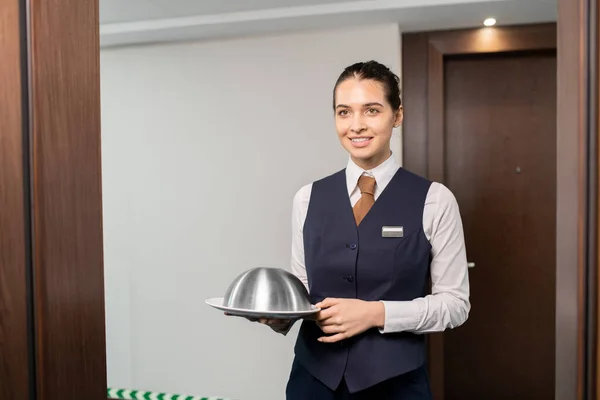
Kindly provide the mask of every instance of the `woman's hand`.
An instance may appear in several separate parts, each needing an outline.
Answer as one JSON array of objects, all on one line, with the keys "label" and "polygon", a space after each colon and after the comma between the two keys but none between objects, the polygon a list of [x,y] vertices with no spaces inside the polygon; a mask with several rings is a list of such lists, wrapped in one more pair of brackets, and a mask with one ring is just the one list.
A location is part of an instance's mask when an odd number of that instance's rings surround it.
[{"label": "woman's hand", "polygon": [[385,311],[383,303],[377,301],[371,302],[355,299],[327,298],[314,306],[322,309],[315,317],[317,324],[324,333],[331,335],[320,337],[318,340],[325,343],[331,343],[352,337],[374,327],[381,327],[384,325]]},{"label": "woman's hand", "polygon": [[270,328],[276,332],[280,333],[285,332],[289,329],[292,322],[291,320],[285,319],[275,319],[259,318],[257,321],[262,324],[269,326]]},{"label": "woman's hand", "polygon": [[[292,321],[287,319],[275,319],[261,318],[243,317],[252,322],[258,322],[269,327],[276,332],[280,333],[285,332],[291,327]],[[230,316],[233,314],[225,312],[225,315]]]}]

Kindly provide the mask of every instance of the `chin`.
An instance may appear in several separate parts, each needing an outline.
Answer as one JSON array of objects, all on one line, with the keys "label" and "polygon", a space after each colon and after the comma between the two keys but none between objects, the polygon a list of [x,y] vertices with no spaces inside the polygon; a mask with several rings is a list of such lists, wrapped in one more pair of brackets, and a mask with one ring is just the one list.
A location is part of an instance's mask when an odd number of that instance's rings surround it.
[{"label": "chin", "polygon": [[372,158],[376,155],[376,152],[366,149],[349,149],[349,152],[352,157],[359,160],[368,160]]},{"label": "chin", "polygon": [[[362,148],[356,148],[351,145],[347,146],[344,146],[347,151],[354,160],[362,164],[371,164],[376,159],[380,161],[384,161],[384,160],[387,155],[383,156],[382,152],[386,152],[390,150],[380,148],[376,146],[369,146]],[[378,158],[382,158],[381,160]]]},{"label": "chin", "polygon": [[344,147],[352,156],[360,158],[369,158],[381,151],[381,149],[376,144],[378,143],[370,143],[367,147],[358,148],[349,143],[345,143]]},{"label": "chin", "polygon": [[372,151],[368,151],[362,150],[357,151],[354,149],[350,153],[352,159],[360,166],[368,170],[367,166],[371,164],[376,157],[376,153]]}]

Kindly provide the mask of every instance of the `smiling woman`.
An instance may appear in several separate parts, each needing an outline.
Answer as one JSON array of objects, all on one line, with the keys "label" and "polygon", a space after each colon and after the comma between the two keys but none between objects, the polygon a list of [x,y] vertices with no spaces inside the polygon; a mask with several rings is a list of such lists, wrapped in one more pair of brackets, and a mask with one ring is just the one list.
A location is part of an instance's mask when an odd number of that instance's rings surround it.
[{"label": "smiling woman", "polygon": [[[374,27],[355,27],[366,16],[339,2],[346,29],[256,38],[103,49],[103,126],[100,130],[99,2],[5,0],[0,3],[0,155],[0,398],[13,399],[107,399],[105,346],[109,347],[110,386],[203,394],[220,393],[236,399],[282,398],[278,363],[291,363],[277,334],[263,342],[257,327],[218,326],[198,305],[198,294],[214,287],[248,264],[279,262],[281,206],[302,179],[342,163],[319,137],[324,118],[334,117],[343,148],[350,152],[346,169],[299,189],[294,202],[293,271],[310,288],[312,300],[324,306],[316,321],[303,321],[289,384],[289,398],[339,398],[352,391],[356,398],[427,398],[424,370],[418,366],[423,349],[420,334],[463,324],[469,309],[467,279],[460,283],[463,266],[462,228],[453,197],[443,186],[408,173],[395,165],[385,139],[398,110],[385,82],[394,75],[378,63],[359,64],[336,88],[336,104],[348,106],[331,114],[329,70],[356,58],[377,58],[403,71],[405,101],[405,120],[412,124],[404,129],[405,166],[434,180],[440,170],[440,143],[421,131],[443,132],[445,113],[429,114],[442,106],[444,60],[462,62],[447,41],[433,43],[421,33],[417,38],[423,57],[402,57],[396,52],[416,47],[398,33],[447,29],[449,17],[480,22],[481,3],[412,7],[406,2],[356,2],[357,6],[400,4],[394,18],[389,8],[367,14]],[[548,354],[556,361],[556,387],[546,381],[558,400],[592,398],[598,359],[592,357],[598,317],[598,159],[598,54],[597,7],[588,0],[558,0],[558,133],[556,231],[544,231],[545,245],[556,244],[556,281],[556,339]],[[214,17],[174,19],[178,23],[192,20],[196,26],[169,26],[166,20],[143,20],[101,30],[103,42],[172,41],[180,33],[238,33],[252,24],[264,30],[313,26],[296,7],[293,16],[243,22],[244,13]],[[532,21],[531,9],[556,9],[555,1],[491,3],[503,24]],[[546,38],[531,27],[527,36],[514,27],[493,27],[499,41],[529,46]],[[482,51],[480,46],[465,46],[465,32],[442,32],[468,52]],[[320,113],[301,105],[314,94],[327,102]],[[112,2],[119,11],[159,1]],[[423,64],[426,79],[412,79],[407,72]],[[315,158],[310,168],[298,166],[307,153]],[[368,66],[381,73],[382,80],[365,76]],[[461,399],[474,383],[472,374],[461,389]],[[433,282],[431,296],[424,296],[426,277]],[[332,22],[319,15],[313,17],[329,29]],[[259,187],[265,196],[245,196]],[[419,382],[410,396],[408,382]],[[285,170],[285,179],[269,179]],[[180,2],[220,5],[226,2]],[[504,378],[504,386],[519,387]],[[261,171],[276,171],[265,178]]]},{"label": "smiling woman", "polygon": [[[377,398],[423,400],[432,398],[425,366],[425,343],[423,333],[441,331],[459,326],[466,321],[470,309],[467,264],[461,220],[455,198],[445,186],[422,178],[399,167],[392,156],[390,143],[393,129],[403,121],[398,77],[385,66],[375,61],[352,64],[342,72],[334,87],[335,126],[340,142],[350,155],[347,166],[339,172],[302,187],[294,197],[292,227],[292,271],[308,288],[311,302],[322,310],[303,321],[295,347],[295,356],[287,388],[287,399],[368,399]],[[262,320],[276,331],[286,334],[292,325],[284,321]],[[432,278],[432,294],[427,295],[427,281]]]}]

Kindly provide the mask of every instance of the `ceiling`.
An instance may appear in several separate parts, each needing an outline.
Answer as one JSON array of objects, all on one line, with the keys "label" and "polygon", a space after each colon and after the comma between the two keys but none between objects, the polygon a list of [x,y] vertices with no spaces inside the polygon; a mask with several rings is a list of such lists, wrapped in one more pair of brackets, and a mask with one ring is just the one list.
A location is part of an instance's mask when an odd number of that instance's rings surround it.
[{"label": "ceiling", "polygon": [[296,7],[301,4],[303,6],[312,6],[322,4],[347,3],[348,0],[240,0],[233,1],[229,0],[111,0],[100,0],[100,23],[111,23],[129,21],[181,17],[185,16],[200,15],[227,14],[231,13]]},{"label": "ceiling", "polygon": [[125,0],[100,0],[100,27],[101,43],[103,47],[109,46],[183,40],[200,40],[312,29],[323,29],[383,23],[397,23],[402,31],[411,31],[461,28],[481,26],[482,20],[490,16],[495,17],[500,25],[507,25],[556,21],[557,0]]}]

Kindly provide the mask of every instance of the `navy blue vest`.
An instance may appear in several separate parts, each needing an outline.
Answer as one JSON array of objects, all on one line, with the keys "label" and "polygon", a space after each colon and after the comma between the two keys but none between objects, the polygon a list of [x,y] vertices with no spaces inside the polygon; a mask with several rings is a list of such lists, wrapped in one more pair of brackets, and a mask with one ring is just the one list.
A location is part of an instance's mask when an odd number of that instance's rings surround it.
[{"label": "navy blue vest", "polygon": [[[409,301],[426,294],[429,270],[431,246],[423,230],[423,212],[425,201],[431,182],[400,168],[357,228],[355,222],[346,184],[345,169],[313,183],[304,230],[305,259],[311,302],[315,304],[327,297],[354,298],[370,301],[385,300]],[[333,390],[338,387],[343,376],[351,393],[373,386],[385,380],[420,367],[426,358],[424,336],[405,332],[384,334],[375,329],[338,343],[321,343],[317,339],[324,335],[315,322],[304,320],[301,326],[295,347],[296,359],[314,376]],[[382,237],[382,226],[403,226],[404,237]]]}]

